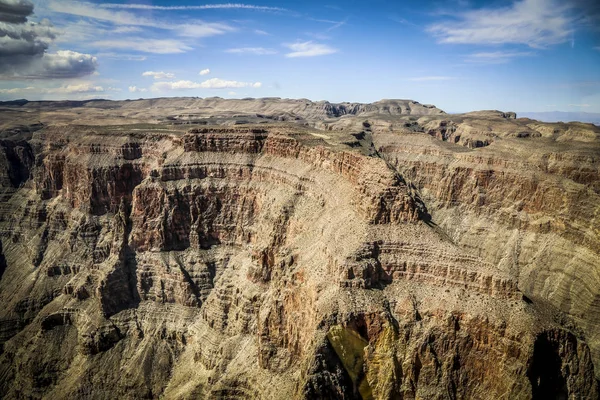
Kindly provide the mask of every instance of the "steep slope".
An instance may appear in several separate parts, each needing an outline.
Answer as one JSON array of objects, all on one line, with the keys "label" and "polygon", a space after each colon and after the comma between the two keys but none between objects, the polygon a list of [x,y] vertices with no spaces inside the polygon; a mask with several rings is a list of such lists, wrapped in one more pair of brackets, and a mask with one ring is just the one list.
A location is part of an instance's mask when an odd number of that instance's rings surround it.
[{"label": "steep slope", "polygon": [[[51,126],[31,133],[28,140],[5,139],[1,144],[3,201],[0,223],[0,321],[0,391],[7,398],[483,398],[597,398],[599,302],[598,150],[593,131],[586,128],[566,145],[567,130],[526,137],[510,133],[528,128],[542,133],[549,125],[489,113],[459,117],[391,115],[377,108],[356,116],[312,118],[319,130],[296,124],[209,126],[185,131],[172,126]],[[492,126],[494,140],[483,147],[449,139],[437,128],[453,124],[466,133],[466,127]],[[124,113],[121,104],[104,117]]]}]

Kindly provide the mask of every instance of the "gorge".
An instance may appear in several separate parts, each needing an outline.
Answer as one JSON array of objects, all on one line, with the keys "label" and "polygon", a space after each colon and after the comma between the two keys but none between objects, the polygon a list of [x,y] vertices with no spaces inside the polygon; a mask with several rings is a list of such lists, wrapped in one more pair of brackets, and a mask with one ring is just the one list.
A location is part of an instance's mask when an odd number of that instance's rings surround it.
[{"label": "gorge", "polygon": [[502,399],[597,399],[600,394],[600,127],[582,123],[544,123],[497,110],[454,114],[410,100],[384,100],[371,104],[318,102],[284,99],[167,98],[129,101],[0,102],[0,185],[0,392],[6,398],[179,398]]}]

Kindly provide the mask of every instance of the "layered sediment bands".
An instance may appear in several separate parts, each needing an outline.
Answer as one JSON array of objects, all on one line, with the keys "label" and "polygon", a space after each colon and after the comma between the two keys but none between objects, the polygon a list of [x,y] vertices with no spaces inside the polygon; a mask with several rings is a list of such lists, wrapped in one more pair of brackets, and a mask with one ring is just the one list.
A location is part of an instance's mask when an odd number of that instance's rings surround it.
[{"label": "layered sediment bands", "polygon": [[53,129],[41,134],[34,140],[38,146],[43,146],[44,156],[39,157],[36,180],[35,178],[36,189],[43,199],[51,199],[59,194],[70,202],[72,207],[86,210],[95,215],[99,215],[109,212],[115,213],[121,201],[130,202],[132,191],[149,172],[150,165],[140,160],[146,150],[149,154],[151,164],[161,161],[152,145],[144,146],[132,137],[118,139],[116,144],[93,143],[91,137],[86,137],[84,143],[69,144],[58,141],[45,144],[55,139],[57,134]]},{"label": "layered sediment bands", "polygon": [[[230,128],[214,129],[206,128],[192,131],[183,138],[185,152],[218,152],[255,154],[260,153],[286,159],[297,160],[329,173],[339,175],[353,184],[361,197],[360,202],[368,219],[375,223],[382,223],[406,221],[416,221],[426,213],[424,206],[410,195],[408,188],[393,174],[381,160],[366,157],[346,151],[333,151],[322,146],[307,146],[293,138],[275,134],[268,135],[264,129],[238,129],[234,135],[229,134],[234,130]],[[169,166],[164,179],[201,178],[207,176],[207,167],[188,169],[176,176],[178,166]],[[233,172],[242,176],[249,174],[241,169]],[[253,173],[255,166],[248,169]],[[281,171],[282,176],[286,173]]]},{"label": "layered sediment bands", "polygon": [[524,297],[517,286],[517,282],[507,275],[503,276],[493,270],[492,266],[484,262],[479,258],[458,253],[451,248],[446,248],[438,243],[435,249],[422,247],[416,243],[393,243],[378,241],[365,244],[342,268],[342,285],[369,288],[385,285],[398,280],[405,280],[425,283],[442,287],[458,287],[500,298],[520,300]]},{"label": "layered sediment bands", "polygon": [[[566,245],[595,231],[581,221],[595,216],[588,208],[578,210],[576,198],[559,203],[559,196],[594,196],[594,190],[576,192],[560,181],[530,178],[519,181],[514,194],[505,188],[521,164],[509,158],[486,158],[463,147],[418,134],[437,144],[409,153],[401,142],[380,144],[372,133],[378,152],[362,148],[372,134],[357,135],[358,146],[345,145],[349,135],[284,123],[209,127],[184,132],[169,128],[156,131],[70,127],[43,128],[27,142],[33,156],[17,165],[27,165],[27,178],[17,186],[7,186],[0,221],[0,302],[0,391],[8,398],[407,398],[541,398],[554,390],[574,398],[599,396],[593,363],[592,317],[585,320],[583,313],[594,309],[592,285],[563,297],[568,282],[595,282],[592,273],[563,278],[591,260],[593,236],[578,243],[583,261],[574,259]],[[404,115],[406,106],[437,111],[417,104],[387,102],[370,108],[363,105],[321,105],[327,115],[384,113]],[[535,190],[514,212],[509,229],[519,229],[516,238],[503,236],[509,231],[496,215],[509,215],[524,190]],[[556,212],[561,216],[547,226],[532,219]],[[490,225],[479,224],[481,239],[469,230],[482,217],[491,219]],[[538,236],[547,237],[551,251],[535,245]],[[452,227],[459,211],[472,221]],[[489,251],[494,229],[503,244]],[[566,269],[546,260],[560,253]],[[562,167],[560,174],[591,179]],[[2,176],[9,178],[11,167],[2,165]],[[551,279],[563,276],[554,287]],[[316,112],[312,103],[305,113]]]},{"label": "layered sediment bands", "polygon": [[[592,355],[596,363],[600,362],[599,320],[600,292],[600,232],[597,227],[600,210],[600,197],[596,187],[600,179],[598,172],[598,153],[588,146],[573,144],[574,148],[584,146],[578,153],[573,149],[562,151],[562,146],[542,139],[538,147],[529,151],[528,159],[520,158],[519,144],[504,140],[488,148],[475,151],[458,151],[430,140],[409,141],[404,138],[381,135],[373,137],[384,157],[409,181],[416,185],[432,213],[433,221],[443,228],[457,244],[471,250],[507,274],[518,277],[518,287],[528,298],[548,301],[577,320],[592,348]],[[560,167],[548,160],[564,160]]]}]

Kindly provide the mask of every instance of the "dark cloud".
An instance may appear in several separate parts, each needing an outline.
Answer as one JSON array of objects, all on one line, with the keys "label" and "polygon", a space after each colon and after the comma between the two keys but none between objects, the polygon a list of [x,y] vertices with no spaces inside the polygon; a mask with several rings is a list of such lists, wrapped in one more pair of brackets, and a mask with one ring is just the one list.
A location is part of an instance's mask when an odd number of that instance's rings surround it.
[{"label": "dark cloud", "polygon": [[24,23],[27,21],[27,17],[33,13],[34,4],[27,0],[0,0],[0,21],[5,22],[18,24],[19,23]]},{"label": "dark cloud", "polygon": [[54,26],[47,20],[43,20],[39,23],[10,24],[0,22],[0,64],[10,63],[9,57],[30,56],[42,55],[56,36]]},{"label": "dark cloud", "polygon": [[34,56],[43,54],[47,47],[43,43],[32,41],[28,41],[21,39],[14,39],[3,37],[5,38],[0,38],[0,71],[3,65],[14,64],[20,64],[17,59],[23,56]]},{"label": "dark cloud", "polygon": [[[50,79],[75,78],[90,75],[96,71],[97,67],[97,59],[93,56],[72,51],[62,50],[55,53],[47,53],[32,55],[23,54],[18,56],[2,57],[0,54],[0,79],[8,80],[23,79]],[[18,49],[22,52],[29,50],[24,46]],[[33,53],[35,49],[30,50]]]},{"label": "dark cloud", "polygon": [[59,51],[56,53],[44,55],[41,60],[41,69],[45,77],[50,78],[63,78],[80,77],[92,74],[97,69],[97,58],[88,54],[84,54],[72,51],[64,50],[66,51]]},{"label": "dark cloud", "polygon": [[49,47],[57,35],[57,31],[49,20],[45,19],[37,23],[28,21],[27,17],[33,13],[33,4],[28,0],[0,0],[0,79],[14,79],[25,78],[32,79],[73,78],[92,74],[96,70],[97,60],[93,56],[65,50],[54,53],[46,53]]}]

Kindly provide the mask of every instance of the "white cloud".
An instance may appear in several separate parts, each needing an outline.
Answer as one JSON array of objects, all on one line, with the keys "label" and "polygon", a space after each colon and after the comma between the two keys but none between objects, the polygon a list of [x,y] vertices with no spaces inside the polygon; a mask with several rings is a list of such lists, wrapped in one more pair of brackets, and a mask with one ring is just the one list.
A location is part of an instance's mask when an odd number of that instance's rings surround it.
[{"label": "white cloud", "polygon": [[24,88],[16,88],[4,89],[0,89],[0,94],[21,94],[36,91],[36,88],[32,87],[26,87]]},{"label": "white cloud", "polygon": [[422,77],[417,77],[409,78],[406,80],[411,81],[417,82],[436,81],[444,81],[456,79],[455,77],[445,76],[424,76]]},{"label": "white cloud", "polygon": [[[165,54],[173,54],[186,52],[192,50],[188,40],[178,40],[173,38],[174,35],[184,38],[200,38],[224,34],[235,31],[235,28],[225,23],[207,22],[200,20],[188,20],[184,23],[175,23],[126,11],[109,9],[100,4],[82,1],[62,0],[49,0],[49,9],[54,12],[84,17],[90,21],[72,23],[64,29],[71,42],[84,42],[103,49],[138,51],[146,53]],[[170,32],[164,35],[165,39],[154,39],[150,33],[146,34],[148,27]],[[122,36],[131,33],[135,36]]]},{"label": "white cloud", "polygon": [[57,88],[51,89],[46,89],[45,92],[48,93],[82,93],[99,92],[103,92],[106,90],[101,86],[95,86],[90,83],[81,84],[69,85]]},{"label": "white cloud", "polygon": [[119,40],[103,40],[90,43],[93,46],[103,48],[132,50],[146,53],[165,54],[170,54],[181,53],[193,49],[180,41],[173,39],[156,39],[134,38]]},{"label": "white cloud", "polygon": [[[72,94],[105,92],[105,90],[102,86],[98,86],[91,83],[81,83],[79,84],[75,84],[51,88],[38,88],[31,86],[23,88],[0,89],[0,94],[25,94],[29,93],[44,94]],[[109,88],[108,90],[117,91],[113,88]]]},{"label": "white cloud", "polygon": [[167,73],[162,71],[158,72],[152,71],[147,71],[142,73],[142,76],[146,77],[149,76],[154,78],[155,79],[171,79],[175,77],[175,74],[171,73]]},{"label": "white cloud", "polygon": [[240,88],[245,87],[260,88],[263,84],[260,82],[243,82],[227,80],[223,80],[218,78],[213,78],[203,82],[200,84],[202,88],[220,89],[229,88]]},{"label": "white cloud", "polygon": [[514,58],[518,57],[531,56],[536,54],[534,52],[498,51],[492,52],[482,52],[470,54],[466,59],[467,62],[487,64],[498,64],[507,62]]},{"label": "white cloud", "polygon": [[199,75],[203,75],[201,76],[208,75],[210,73],[210,69],[207,68],[202,70],[199,73]]},{"label": "white cloud", "polygon": [[244,48],[231,48],[224,51],[228,53],[239,54],[264,55],[270,55],[278,53],[275,50],[266,48],[258,47],[246,47]]},{"label": "white cloud", "polygon": [[228,95],[233,96],[235,96],[237,93],[233,91],[229,91],[228,94]]},{"label": "white cloud", "polygon": [[152,91],[179,90],[201,88],[200,84],[192,81],[180,80],[181,81],[169,82],[162,82],[154,83],[151,88]]},{"label": "white cloud", "polygon": [[311,41],[305,42],[299,42],[291,44],[284,45],[293,51],[285,56],[291,58],[298,57],[309,57],[325,55],[336,53],[338,50],[331,47],[325,44],[315,43]]},{"label": "white cloud", "polygon": [[252,5],[235,3],[213,4],[190,6],[162,6],[142,4],[116,4],[110,3],[101,5],[102,8],[125,9],[158,10],[167,11],[196,10],[219,9],[244,9],[258,11],[283,12],[287,11],[286,9],[278,7],[273,7]]},{"label": "white cloud", "polygon": [[196,23],[190,24],[184,24],[172,26],[170,29],[175,29],[177,34],[184,37],[193,37],[198,38],[214,36],[223,34],[229,32],[235,31],[236,29],[226,24],[220,23],[204,23],[200,21],[196,21]]},{"label": "white cloud", "polygon": [[136,86],[129,86],[128,88],[129,92],[133,93],[140,92],[145,92],[148,90],[145,88],[139,88]]},{"label": "white cloud", "polygon": [[112,33],[128,33],[139,32],[143,30],[139,27],[133,26],[118,26],[120,27],[115,27],[112,31]]},{"label": "white cloud", "polygon": [[341,27],[347,23],[347,20],[343,20],[335,23],[330,27],[326,29],[326,32],[330,32]]},{"label": "white cloud", "polygon": [[418,26],[418,25],[414,23],[409,21],[404,18],[397,16],[390,16],[389,19],[400,24],[414,26]]},{"label": "white cloud", "polygon": [[136,16],[135,14],[123,11],[114,12],[101,7],[92,3],[66,0],[54,0],[49,2],[49,9],[55,12],[84,17],[99,20],[107,21],[116,25],[146,26],[160,28],[159,23],[152,19]]},{"label": "white cloud", "polygon": [[569,6],[554,0],[520,0],[507,7],[497,8],[484,8],[456,13],[452,15],[456,20],[444,21],[429,26],[427,30],[436,36],[440,43],[469,44],[523,44],[532,47],[540,47],[567,42],[570,38],[572,31],[571,25],[572,19],[569,15]]},{"label": "white cloud", "polygon": [[586,108],[592,106],[589,104],[569,104],[569,106],[573,107]]},{"label": "white cloud", "polygon": [[324,23],[331,24],[336,24],[340,21],[336,21],[327,19],[309,18],[312,21]]},{"label": "white cloud", "polygon": [[[189,23],[183,24],[175,24],[151,18],[137,16],[136,14],[125,11],[115,11],[108,9],[107,5],[95,4],[87,2],[77,2],[69,0],[51,0],[49,4],[50,9],[55,12],[79,16],[102,21],[106,21],[114,25],[126,25],[130,31],[136,27],[148,27],[174,31],[175,34],[186,37],[204,37],[218,35],[233,31],[236,29],[224,23],[210,23],[199,20],[195,20]],[[129,8],[127,7],[112,7],[115,8]]]},{"label": "white cloud", "polygon": [[147,60],[147,57],[133,54],[118,53],[112,52],[102,52],[95,54],[99,57],[104,58],[118,59],[120,60],[135,61],[143,61]]},{"label": "white cloud", "polygon": [[[93,40],[113,34],[113,29],[106,29],[106,25],[100,24],[96,21],[91,21],[87,19],[78,19],[76,20],[70,21],[62,25],[60,35],[57,34],[56,43],[88,43]],[[118,28],[110,26],[112,28]]]},{"label": "white cloud", "polygon": [[260,35],[266,36],[270,35],[269,33],[263,30],[255,29],[254,32],[255,34]]},{"label": "white cloud", "polygon": [[169,82],[158,82],[153,84],[151,90],[156,91],[176,90],[199,89],[214,89],[237,88],[249,87],[254,88],[259,88],[263,85],[259,82],[243,82],[228,80],[224,80],[217,78],[213,78],[202,82],[196,82],[184,80]]}]

